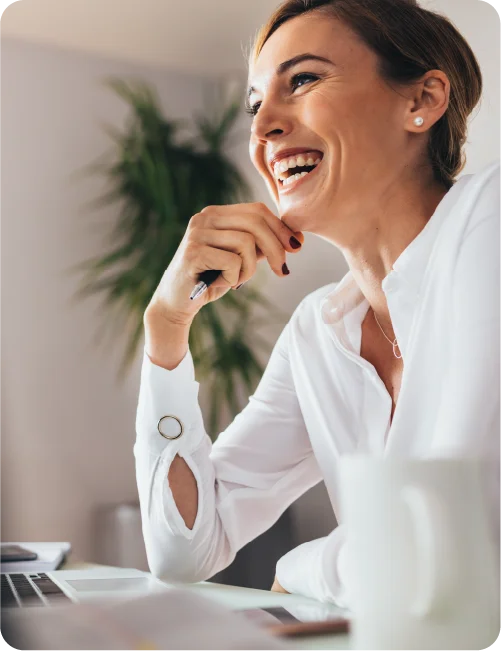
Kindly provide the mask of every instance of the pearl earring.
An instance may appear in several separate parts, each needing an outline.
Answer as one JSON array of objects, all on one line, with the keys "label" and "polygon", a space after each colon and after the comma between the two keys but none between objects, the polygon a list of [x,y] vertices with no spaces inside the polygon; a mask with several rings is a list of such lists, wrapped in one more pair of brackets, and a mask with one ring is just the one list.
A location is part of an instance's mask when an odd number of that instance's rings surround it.
[{"label": "pearl earring", "polygon": [[424,121],[424,119],[423,118],[419,116],[414,119],[414,124],[419,127],[423,125]]}]

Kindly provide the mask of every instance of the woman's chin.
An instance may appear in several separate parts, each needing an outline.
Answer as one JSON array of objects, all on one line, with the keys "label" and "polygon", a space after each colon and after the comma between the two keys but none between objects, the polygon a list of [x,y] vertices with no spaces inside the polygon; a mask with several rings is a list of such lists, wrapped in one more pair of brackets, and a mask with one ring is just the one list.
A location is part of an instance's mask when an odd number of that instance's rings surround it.
[{"label": "woman's chin", "polygon": [[280,218],[283,223],[292,231],[297,233],[298,232],[302,232],[307,229],[305,229],[305,220],[300,218],[282,215]]},{"label": "woman's chin", "polygon": [[309,211],[305,214],[304,208],[302,212],[298,209],[290,209],[282,211],[279,207],[279,213],[281,221],[290,229],[294,232],[310,232],[313,226],[313,218]]}]

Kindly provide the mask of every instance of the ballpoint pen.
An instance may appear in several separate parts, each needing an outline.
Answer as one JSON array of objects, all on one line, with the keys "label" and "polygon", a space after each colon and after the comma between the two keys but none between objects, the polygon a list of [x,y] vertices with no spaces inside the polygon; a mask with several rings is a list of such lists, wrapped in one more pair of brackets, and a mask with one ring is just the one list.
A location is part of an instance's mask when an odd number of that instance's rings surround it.
[{"label": "ballpoint pen", "polygon": [[190,299],[193,300],[199,297],[205,292],[221,273],[221,270],[206,270],[200,274],[199,281],[195,286],[190,296]]}]

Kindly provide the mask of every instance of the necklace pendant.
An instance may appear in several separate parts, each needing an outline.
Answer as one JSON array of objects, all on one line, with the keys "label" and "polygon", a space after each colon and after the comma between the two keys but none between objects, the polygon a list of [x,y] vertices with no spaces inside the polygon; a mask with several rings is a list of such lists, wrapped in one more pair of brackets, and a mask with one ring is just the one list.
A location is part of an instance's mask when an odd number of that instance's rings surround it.
[{"label": "necklace pendant", "polygon": [[398,359],[402,359],[402,355],[397,355],[397,349],[400,354],[400,352],[397,340],[395,339],[396,340],[392,343],[393,351],[394,356]]}]

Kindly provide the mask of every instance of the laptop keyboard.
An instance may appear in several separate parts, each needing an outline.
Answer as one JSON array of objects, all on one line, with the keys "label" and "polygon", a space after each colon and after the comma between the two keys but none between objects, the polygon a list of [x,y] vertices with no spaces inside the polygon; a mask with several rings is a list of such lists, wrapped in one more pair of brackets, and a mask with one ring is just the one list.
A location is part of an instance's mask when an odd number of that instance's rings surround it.
[{"label": "laptop keyboard", "polygon": [[35,574],[13,573],[1,574],[1,590],[0,595],[2,608],[41,606],[49,606],[63,604],[71,601],[61,589],[48,575],[43,573]]}]

